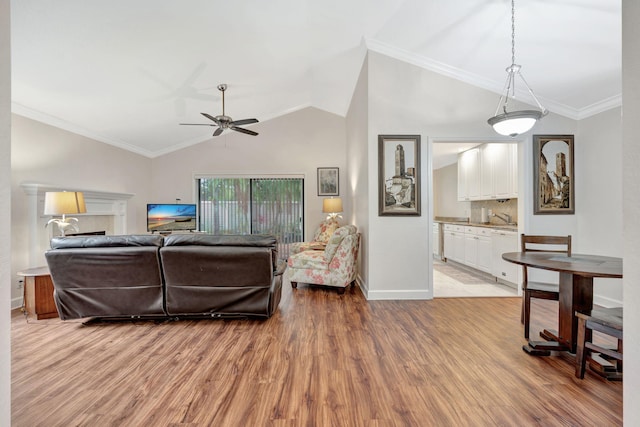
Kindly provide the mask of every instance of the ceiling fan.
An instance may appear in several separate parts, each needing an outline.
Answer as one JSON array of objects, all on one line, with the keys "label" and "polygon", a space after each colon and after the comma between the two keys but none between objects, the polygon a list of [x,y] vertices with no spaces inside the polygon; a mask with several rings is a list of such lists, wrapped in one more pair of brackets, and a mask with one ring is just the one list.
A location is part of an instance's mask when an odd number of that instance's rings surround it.
[{"label": "ceiling fan", "polygon": [[214,137],[220,135],[225,129],[229,129],[254,136],[258,135],[258,133],[238,126],[255,123],[259,121],[254,118],[249,119],[235,120],[225,114],[225,101],[224,94],[227,88],[227,84],[221,84],[216,87],[222,92],[222,115],[215,116],[205,113],[200,113],[205,117],[213,121],[215,123],[180,123],[180,125],[214,126],[218,127],[213,134]]}]

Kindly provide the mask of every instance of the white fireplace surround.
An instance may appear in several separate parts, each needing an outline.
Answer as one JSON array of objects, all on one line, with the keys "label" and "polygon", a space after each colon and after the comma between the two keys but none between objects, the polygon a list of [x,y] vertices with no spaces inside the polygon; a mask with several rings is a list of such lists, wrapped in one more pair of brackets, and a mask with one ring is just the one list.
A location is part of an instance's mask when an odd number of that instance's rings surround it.
[{"label": "white fireplace surround", "polygon": [[[78,217],[82,225],[82,217],[91,217],[100,223],[107,234],[127,234],[127,201],[134,195],[127,193],[118,193],[63,187],[48,185],[27,183],[20,185],[27,196],[27,202],[29,245],[29,265],[44,265],[44,253],[50,246],[50,241],[54,227],[46,227],[47,222],[53,217],[44,214],[44,201],[46,192],[69,191],[79,191],[83,192],[87,209],[87,213],[74,215]],[[104,221],[100,222],[99,217],[104,217]],[[97,230],[84,230],[79,231],[99,231]]]}]

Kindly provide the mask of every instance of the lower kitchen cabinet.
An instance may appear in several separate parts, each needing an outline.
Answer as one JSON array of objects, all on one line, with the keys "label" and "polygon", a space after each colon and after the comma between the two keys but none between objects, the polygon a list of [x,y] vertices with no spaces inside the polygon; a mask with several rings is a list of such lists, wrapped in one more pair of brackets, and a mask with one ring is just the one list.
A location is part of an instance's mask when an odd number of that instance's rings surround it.
[{"label": "lower kitchen cabinet", "polygon": [[502,260],[502,253],[519,251],[519,240],[517,231],[506,231],[488,227],[466,226],[454,224],[441,224],[444,228],[443,254],[445,258],[475,269],[491,274],[502,281],[509,282],[515,285],[519,285],[521,281],[521,266]]},{"label": "lower kitchen cabinet", "polygon": [[444,224],[444,254],[445,258],[464,264],[465,262],[465,238],[464,227],[462,226],[450,224]]},{"label": "lower kitchen cabinet", "polygon": [[492,273],[492,250],[491,229],[480,227],[470,227],[465,227],[465,259],[464,264],[477,269],[488,273]]},{"label": "lower kitchen cabinet", "polygon": [[521,283],[521,269],[523,268],[516,264],[508,262],[502,259],[502,254],[506,252],[516,252],[520,251],[517,232],[513,232],[498,230],[492,230],[492,274],[498,278],[518,285]]}]

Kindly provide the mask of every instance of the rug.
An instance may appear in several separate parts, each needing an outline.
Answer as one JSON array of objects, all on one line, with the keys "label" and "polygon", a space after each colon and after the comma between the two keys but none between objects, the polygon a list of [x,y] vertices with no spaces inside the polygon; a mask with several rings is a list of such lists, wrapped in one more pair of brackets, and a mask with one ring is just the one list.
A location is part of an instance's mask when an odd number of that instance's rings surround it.
[{"label": "rug", "polygon": [[450,264],[443,262],[434,261],[433,266],[434,271],[447,276],[465,285],[483,285],[490,284],[491,282],[489,277],[479,274],[475,274],[459,266],[453,266]]}]

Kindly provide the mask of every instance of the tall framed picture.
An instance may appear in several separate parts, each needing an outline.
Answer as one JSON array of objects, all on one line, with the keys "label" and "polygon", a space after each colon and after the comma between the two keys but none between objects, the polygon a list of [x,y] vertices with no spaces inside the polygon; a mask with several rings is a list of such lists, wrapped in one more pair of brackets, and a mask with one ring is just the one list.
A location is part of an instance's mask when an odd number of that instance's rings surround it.
[{"label": "tall framed picture", "polygon": [[421,139],[420,135],[378,135],[378,142],[379,150],[378,155],[379,170],[378,174],[379,200],[379,216],[420,216],[420,145]]},{"label": "tall framed picture", "polygon": [[339,196],[339,167],[317,167],[317,174],[318,196]]},{"label": "tall framed picture", "polygon": [[575,214],[574,149],[574,135],[533,135],[534,189],[534,214]]}]

